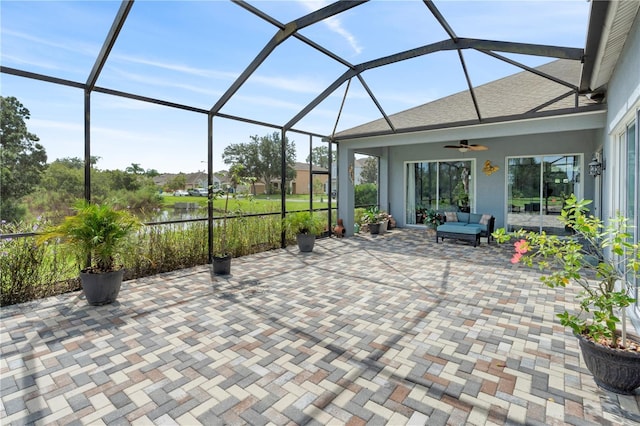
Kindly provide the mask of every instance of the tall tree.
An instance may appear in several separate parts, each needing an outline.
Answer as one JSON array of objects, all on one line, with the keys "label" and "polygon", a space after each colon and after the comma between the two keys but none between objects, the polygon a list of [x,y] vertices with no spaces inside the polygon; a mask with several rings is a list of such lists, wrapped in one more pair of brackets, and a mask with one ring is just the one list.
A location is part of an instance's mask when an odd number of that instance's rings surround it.
[{"label": "tall tree", "polygon": [[167,190],[172,191],[176,190],[183,189],[186,187],[186,176],[184,173],[180,173],[170,179],[166,182],[165,187]]},{"label": "tall tree", "polygon": [[361,183],[370,183],[377,184],[378,178],[378,162],[376,157],[368,157],[365,161],[362,168],[360,175]]},{"label": "tall tree", "polygon": [[44,147],[38,143],[39,139],[36,135],[28,131],[25,121],[30,118],[30,112],[14,97],[0,97],[0,213],[0,218],[7,221],[17,221],[25,214],[24,210],[20,208],[18,203],[20,198],[32,192],[41,179],[41,175],[46,168],[47,155]]},{"label": "tall tree", "polygon": [[[319,146],[313,148],[310,155],[307,156],[306,161],[307,163],[311,162],[311,164],[328,169],[329,165],[329,155],[327,146]],[[335,152],[332,152],[332,160],[335,159]]]},{"label": "tall tree", "polygon": [[[250,137],[251,141],[247,143],[232,144],[226,147],[223,152],[222,157],[225,163],[230,165],[241,164],[244,166],[242,170],[242,177],[255,177],[260,181],[264,182],[268,194],[272,194],[272,187],[271,183],[281,177],[281,139],[279,131],[272,134],[259,137],[256,135]],[[286,179],[292,179],[295,175],[294,165],[295,163],[295,143],[285,138],[286,149],[285,150],[285,161],[287,166]]]},{"label": "tall tree", "polygon": [[129,165],[125,170],[127,173],[136,174],[140,174],[140,175],[145,173],[144,169],[143,169],[139,163],[132,163],[130,167]]}]

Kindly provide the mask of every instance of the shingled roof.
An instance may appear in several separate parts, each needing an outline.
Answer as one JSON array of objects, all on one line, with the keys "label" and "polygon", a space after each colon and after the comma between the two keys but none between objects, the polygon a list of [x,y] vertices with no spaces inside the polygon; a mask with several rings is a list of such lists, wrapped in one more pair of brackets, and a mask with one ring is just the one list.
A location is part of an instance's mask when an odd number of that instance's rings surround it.
[{"label": "shingled roof", "polygon": [[[584,96],[578,96],[578,110],[576,104],[575,90],[580,82],[581,65],[579,61],[565,60],[556,60],[534,69],[567,83],[567,86],[529,71],[525,71],[473,88],[481,118],[478,117],[470,90],[467,90],[388,116],[397,133],[499,121],[517,118],[530,118],[558,113],[576,112],[597,104]],[[394,134],[385,119],[376,120],[335,134],[335,139],[345,139],[380,134]]]}]

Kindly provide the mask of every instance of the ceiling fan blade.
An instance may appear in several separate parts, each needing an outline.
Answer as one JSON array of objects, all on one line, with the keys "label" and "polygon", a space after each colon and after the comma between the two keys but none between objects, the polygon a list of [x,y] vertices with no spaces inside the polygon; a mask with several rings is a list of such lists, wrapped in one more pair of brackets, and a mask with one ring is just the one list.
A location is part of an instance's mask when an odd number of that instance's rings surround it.
[{"label": "ceiling fan blade", "polygon": [[471,150],[476,151],[481,151],[488,150],[488,147],[481,145],[470,145],[467,147]]},{"label": "ceiling fan blade", "polygon": [[449,148],[458,149],[464,146],[460,145],[445,145],[444,148]]}]

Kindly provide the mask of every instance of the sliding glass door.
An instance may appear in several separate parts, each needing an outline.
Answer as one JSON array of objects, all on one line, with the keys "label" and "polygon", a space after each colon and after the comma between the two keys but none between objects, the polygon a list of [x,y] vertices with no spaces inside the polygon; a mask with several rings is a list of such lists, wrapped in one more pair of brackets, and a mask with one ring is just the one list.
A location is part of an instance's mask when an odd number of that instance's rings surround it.
[{"label": "sliding glass door", "polygon": [[508,200],[507,228],[511,231],[521,229],[537,231],[544,231],[550,234],[562,235],[568,233],[558,219],[566,198],[573,194],[580,198],[582,194],[581,179],[581,155],[556,155],[550,156],[508,158],[507,192]]},{"label": "sliding glass door", "polygon": [[471,211],[473,206],[473,159],[464,161],[446,161],[412,162],[406,164],[406,180],[407,184],[406,203],[406,224],[412,224],[421,223],[423,213],[427,210],[432,209],[440,211]]}]

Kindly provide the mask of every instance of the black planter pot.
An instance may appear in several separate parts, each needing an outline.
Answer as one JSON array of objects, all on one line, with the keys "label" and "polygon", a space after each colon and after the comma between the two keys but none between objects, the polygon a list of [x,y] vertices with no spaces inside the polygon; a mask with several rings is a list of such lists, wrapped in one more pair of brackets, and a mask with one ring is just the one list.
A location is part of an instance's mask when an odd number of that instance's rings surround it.
[{"label": "black planter pot", "polygon": [[314,247],[315,243],[316,236],[312,234],[300,234],[296,235],[297,243],[300,252],[312,252]]},{"label": "black planter pot", "polygon": [[[625,395],[634,394],[634,390],[640,386],[640,353],[613,349],[603,345],[597,344],[581,335],[577,335],[584,360],[587,367],[592,374],[597,385],[612,392]],[[639,343],[640,337],[627,335],[627,338]]]},{"label": "black planter pot", "polygon": [[379,234],[381,225],[380,223],[369,223],[368,225],[370,233],[371,234]]},{"label": "black planter pot", "polygon": [[224,256],[213,256],[212,267],[212,271],[214,275],[229,275],[231,267],[231,255]]},{"label": "black planter pot", "polygon": [[79,272],[84,293],[88,304],[98,306],[112,303],[116,300],[120,290],[123,279],[124,269],[105,273],[99,273]]}]

